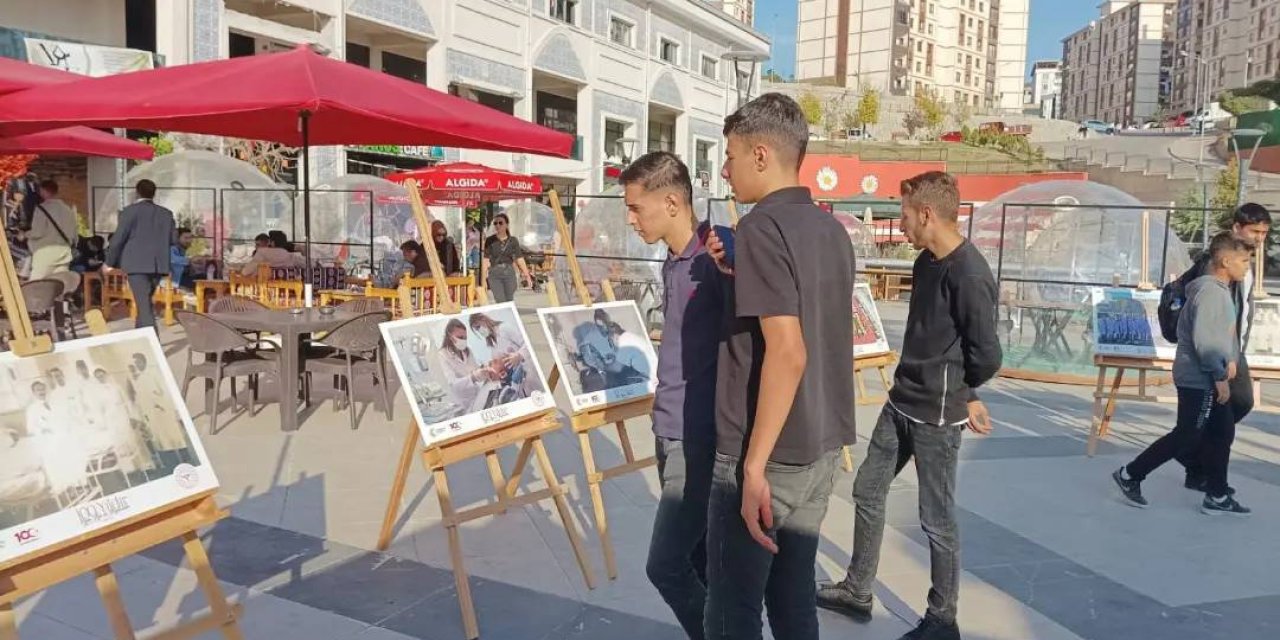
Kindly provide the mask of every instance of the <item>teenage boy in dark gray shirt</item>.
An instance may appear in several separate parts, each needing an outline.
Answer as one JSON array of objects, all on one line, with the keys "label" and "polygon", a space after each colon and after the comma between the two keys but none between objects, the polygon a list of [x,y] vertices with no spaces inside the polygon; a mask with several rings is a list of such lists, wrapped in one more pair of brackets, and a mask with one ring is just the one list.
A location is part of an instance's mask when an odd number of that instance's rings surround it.
[{"label": "teenage boy in dark gray shirt", "polygon": [[1135,506],[1144,507],[1148,504],[1141,491],[1141,484],[1151,472],[1181,453],[1195,452],[1204,478],[1205,496],[1200,509],[1207,514],[1248,515],[1251,510],[1238,503],[1228,488],[1227,473],[1230,450],[1235,434],[1235,416],[1230,403],[1232,399],[1231,381],[1239,375],[1240,348],[1238,300],[1232,294],[1232,286],[1246,279],[1251,267],[1251,247],[1228,232],[1214,238],[1210,246],[1210,257],[1205,274],[1193,281],[1186,289],[1186,302],[1181,311],[1177,327],[1177,347],[1173,367],[1173,376],[1178,398],[1177,421],[1173,430],[1154,442],[1131,462],[1113,473],[1112,477],[1124,497]]},{"label": "teenage boy in dark gray shirt", "polygon": [[984,435],[990,431],[990,417],[974,391],[996,374],[1001,365],[1002,351],[995,331],[997,287],[984,257],[960,234],[957,224],[959,197],[956,180],[944,172],[927,172],[901,183],[903,235],[921,252],[913,266],[913,286],[901,356],[888,401],[880,416],[855,481],[853,495],[856,506],[854,549],[845,580],[823,585],[818,594],[819,605],[861,620],[869,619],[872,605],[871,589],[877,569],[885,521],[885,502],[892,479],[914,457],[918,476],[920,523],[929,538],[932,580],[927,613],[917,628],[901,640],[960,640],[956,619],[959,583],[959,544],[954,509],[954,493],[958,452],[964,427]]},{"label": "teenage boy in dark gray shirt", "polygon": [[623,171],[619,180],[624,186],[628,223],[646,243],[664,242],[670,251],[663,267],[663,339],[658,349],[657,388],[653,411],[655,445],[662,493],[656,514],[646,569],[648,577],[672,609],[679,623],[691,640],[703,639],[703,614],[706,598],[706,552],[707,511],[715,449],[715,386],[718,351],[724,332],[724,315],[728,296],[726,280],[705,250],[706,225],[699,226],[693,210],[692,186],[687,166],[673,153],[658,150],[641,157]]},{"label": "teenage boy in dark gray shirt", "polygon": [[[761,638],[763,609],[767,606],[773,636],[781,640],[818,640],[818,627],[815,603],[815,562],[820,526],[827,509],[838,450],[855,439],[850,349],[852,335],[853,250],[840,223],[813,203],[810,192],[799,184],[798,172],[808,141],[808,126],[798,103],[785,96],[771,92],[754,99],[725,120],[726,158],[722,174],[731,184],[737,201],[756,204],[737,229],[733,261],[735,312],[720,357],[717,388],[717,450],[708,517],[708,597],[704,622],[708,640]],[[723,265],[728,263],[720,239],[712,237],[711,252]]]}]

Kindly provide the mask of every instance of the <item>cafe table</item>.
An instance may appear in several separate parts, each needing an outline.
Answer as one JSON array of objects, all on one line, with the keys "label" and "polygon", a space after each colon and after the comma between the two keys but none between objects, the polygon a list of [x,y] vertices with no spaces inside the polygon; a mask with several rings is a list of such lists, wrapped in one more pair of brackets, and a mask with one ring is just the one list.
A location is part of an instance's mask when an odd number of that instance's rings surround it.
[{"label": "cafe table", "polygon": [[216,313],[209,316],[240,331],[259,332],[266,334],[279,334],[281,341],[278,378],[279,382],[281,427],[283,431],[296,431],[298,426],[299,381],[302,371],[301,355],[303,342],[314,333],[327,332],[361,314],[331,307],[332,313],[321,313],[320,308],[286,309],[266,309],[232,313]]}]

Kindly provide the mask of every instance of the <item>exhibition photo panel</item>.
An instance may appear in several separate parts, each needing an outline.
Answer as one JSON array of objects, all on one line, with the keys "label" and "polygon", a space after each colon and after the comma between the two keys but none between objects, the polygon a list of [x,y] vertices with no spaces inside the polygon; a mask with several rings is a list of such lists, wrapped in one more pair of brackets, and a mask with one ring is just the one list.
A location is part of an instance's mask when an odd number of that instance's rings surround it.
[{"label": "exhibition photo panel", "polygon": [[533,353],[528,337],[513,302],[468,309],[456,314],[435,314],[382,323],[381,331],[427,446],[492,426],[535,414],[553,407],[543,372]]},{"label": "exhibition photo panel", "polygon": [[622,402],[655,393],[657,357],[638,307],[634,301],[600,303],[589,306],[575,305],[538,310],[538,315],[562,378],[565,382],[571,407],[576,411]]},{"label": "exhibition photo panel", "polygon": [[56,344],[51,353],[21,358],[9,352],[0,353],[0,541],[0,562],[5,562],[215,488],[219,486],[154,330],[140,329]]}]

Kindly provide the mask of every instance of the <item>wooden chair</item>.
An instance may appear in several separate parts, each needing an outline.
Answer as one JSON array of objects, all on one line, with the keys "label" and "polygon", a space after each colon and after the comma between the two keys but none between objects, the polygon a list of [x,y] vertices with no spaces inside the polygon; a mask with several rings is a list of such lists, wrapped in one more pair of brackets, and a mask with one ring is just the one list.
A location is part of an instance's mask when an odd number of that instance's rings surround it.
[{"label": "wooden chair", "polygon": [[302,282],[289,280],[267,280],[263,286],[262,291],[262,301],[271,308],[280,309],[299,308],[303,306],[305,287]]},{"label": "wooden chair", "polygon": [[262,300],[264,293],[264,286],[268,279],[270,268],[264,264],[259,266],[257,273],[253,275],[245,275],[235,269],[228,274],[230,290],[230,295]]},{"label": "wooden chair", "polygon": [[[279,368],[278,353],[274,344],[249,339],[233,328],[207,315],[181,309],[177,314],[177,319],[184,329],[189,343],[187,363],[181,390],[185,396],[191,382],[196,378],[206,378],[212,383],[206,390],[206,410],[210,418],[210,435],[216,434],[219,399],[222,379],[231,378],[234,409],[238,404],[235,398],[235,377],[248,376],[251,384],[250,413],[255,410],[257,376],[264,374],[276,374]],[[192,360],[195,353],[203,354],[203,362],[196,363]],[[288,375],[287,371],[278,375]]]},{"label": "wooden chair", "polygon": [[430,277],[411,277],[407,275],[400,280],[400,288],[407,292],[410,309],[402,310],[403,317],[414,316],[437,311],[438,303],[434,294],[435,290],[435,281]]},{"label": "wooden chair", "polygon": [[109,319],[111,315],[111,310],[116,303],[124,303],[128,309],[131,316],[136,316],[133,298],[128,283],[126,274],[119,271],[102,274],[101,309],[104,316]]},{"label": "wooden chair", "polygon": [[[446,278],[446,284],[451,298],[461,306],[466,307],[473,306],[475,294],[474,279],[469,276],[455,276]],[[440,302],[438,301],[435,306],[434,311],[439,312]]]},{"label": "wooden chair", "polygon": [[391,289],[378,287],[368,284],[364,291],[364,297],[381,300],[385,309],[391,311],[392,317],[397,319],[405,317],[401,308],[398,289]]},{"label": "wooden chair", "polygon": [[189,300],[186,293],[174,285],[170,277],[166,277],[157,288],[152,299],[153,304],[159,304],[163,310],[162,316],[165,326],[171,326],[175,324],[175,307],[182,309],[189,309],[195,305],[194,300]]},{"label": "wooden chair", "polygon": [[333,329],[324,338],[325,344],[334,351],[328,357],[308,358],[305,366],[304,395],[310,403],[312,375],[331,375],[334,379],[336,388],[344,392],[351,430],[358,429],[354,404],[354,385],[357,377],[372,376],[382,393],[383,408],[388,420],[392,419],[391,397],[379,324],[389,319],[391,315],[386,311],[376,311],[358,316]]}]

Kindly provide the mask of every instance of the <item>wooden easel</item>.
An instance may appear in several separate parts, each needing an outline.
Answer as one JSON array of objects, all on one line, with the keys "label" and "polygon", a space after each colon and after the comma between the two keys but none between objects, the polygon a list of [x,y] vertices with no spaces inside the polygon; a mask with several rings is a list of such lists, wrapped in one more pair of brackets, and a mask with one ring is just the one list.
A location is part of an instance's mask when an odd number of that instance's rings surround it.
[{"label": "wooden easel", "polygon": [[[855,405],[866,405],[878,403],[887,400],[887,395],[878,395],[872,396],[868,393],[863,375],[864,371],[875,370],[878,374],[886,394],[892,385],[886,369],[895,365],[897,361],[897,352],[890,351],[885,353],[862,356],[853,356],[853,373],[856,386]],[[847,445],[842,447],[842,464],[845,472],[853,472],[853,461],[850,449]]]},{"label": "wooden easel", "polygon": [[[215,575],[198,532],[199,528],[211,526],[229,514],[217,507],[212,490],[183,500],[121,521],[103,529],[49,547],[33,554],[0,564],[0,640],[18,640],[18,632],[14,604],[20,599],[92,571],[114,635],[119,640],[135,640],[136,634],[121,597],[120,588],[111,564],[172,539],[182,538],[185,554],[210,605],[210,611],[152,637],[154,639],[179,640],[218,630],[228,640],[243,640],[239,625],[240,605],[229,605]],[[15,355],[27,357],[49,353],[53,347],[48,335],[34,335],[5,235],[0,232],[0,295],[13,332],[10,348]],[[99,310],[86,312],[86,321],[93,335],[107,334],[106,324]]]},{"label": "wooden easel", "polygon": [[[1150,358],[1142,358],[1102,355],[1095,355],[1094,362],[1098,369],[1090,431],[1087,444],[1087,455],[1091,457],[1095,454],[1098,441],[1109,434],[1110,423],[1114,414],[1117,401],[1122,400],[1145,402],[1165,402],[1171,399],[1149,394],[1147,390],[1149,384],[1161,384],[1168,379],[1163,378],[1153,382],[1148,379],[1148,374],[1152,372],[1159,374],[1172,374],[1173,360]],[[1136,394],[1120,392],[1125,372],[1131,370],[1136,371],[1138,375],[1138,390]],[[1115,369],[1109,390],[1104,391],[1108,369]]]},{"label": "wooden easel", "polygon": [[[486,516],[505,513],[507,509],[552,499],[554,503],[589,590],[595,587],[590,564],[567,502],[565,486],[561,485],[546,451],[542,436],[560,428],[555,409],[499,424],[443,442],[421,448],[419,428],[414,419],[410,418],[377,543],[377,550],[385,550],[391,541],[415,451],[420,450],[425,468],[432,473],[447,535],[455,583],[466,637],[470,640],[479,638],[479,628],[462,554],[459,525]],[[498,502],[460,511],[453,505],[446,472],[448,466],[480,456],[485,458]],[[450,293],[438,257],[434,251],[427,251],[442,309],[449,314],[460,312],[460,306]],[[535,454],[547,489],[515,495],[531,456]],[[405,184],[416,220],[425,237],[429,237],[430,221],[415,181],[409,179]],[[520,446],[514,467],[509,475],[503,471],[497,450],[516,443]],[[405,304],[405,314],[411,314],[412,306]],[[407,292],[402,286],[401,297],[407,297]]]},{"label": "wooden easel", "polygon": [[[572,413],[570,417],[571,426],[579,441],[587,484],[593,507],[594,518],[604,557],[607,577],[612,581],[618,574],[615,552],[609,535],[607,515],[604,505],[601,484],[606,480],[657,465],[656,456],[637,459],[625,424],[627,420],[651,416],[654,397],[652,393],[644,396]],[[549,193],[552,208],[555,214],[574,288],[581,305],[591,306],[593,301],[584,281],[558,195],[554,190]],[[589,436],[592,431],[612,423],[616,428],[625,459],[623,464],[604,469],[598,469]],[[563,373],[554,365],[548,376],[549,388],[553,393]],[[547,283],[547,292],[552,306],[560,306],[561,302],[553,281]],[[611,284],[603,279],[601,286],[605,300],[611,302],[616,300]]]}]

